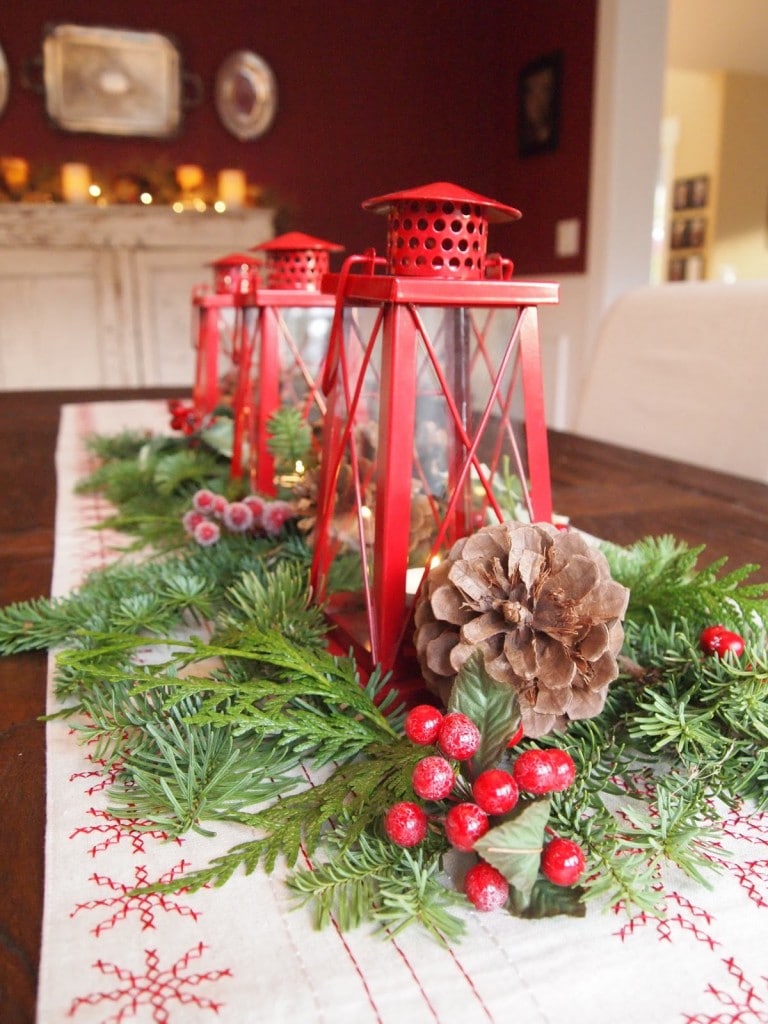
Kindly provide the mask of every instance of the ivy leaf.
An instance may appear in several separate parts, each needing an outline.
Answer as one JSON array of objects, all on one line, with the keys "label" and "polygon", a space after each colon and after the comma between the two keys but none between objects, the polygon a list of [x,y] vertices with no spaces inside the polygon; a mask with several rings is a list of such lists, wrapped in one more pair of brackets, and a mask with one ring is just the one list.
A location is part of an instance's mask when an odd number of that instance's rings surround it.
[{"label": "ivy leaf", "polygon": [[516,916],[533,919],[563,915],[583,918],[586,914],[586,907],[582,899],[584,892],[583,888],[558,886],[543,878],[538,878],[527,898],[517,889],[510,890],[510,908]]},{"label": "ivy leaf", "polygon": [[520,891],[523,899],[527,902],[538,876],[541,854],[544,844],[544,830],[549,818],[550,806],[549,800],[537,800],[526,805],[512,818],[487,832],[474,846],[474,851],[503,874],[512,887]]},{"label": "ivy leaf", "polygon": [[520,712],[517,697],[512,687],[499,683],[491,677],[485,669],[482,657],[478,654],[469,659],[462,667],[455,680],[449,704],[449,711],[462,713],[472,720],[478,727],[481,733],[481,744],[472,761],[473,775],[497,765],[509,741],[517,730],[520,720]]}]

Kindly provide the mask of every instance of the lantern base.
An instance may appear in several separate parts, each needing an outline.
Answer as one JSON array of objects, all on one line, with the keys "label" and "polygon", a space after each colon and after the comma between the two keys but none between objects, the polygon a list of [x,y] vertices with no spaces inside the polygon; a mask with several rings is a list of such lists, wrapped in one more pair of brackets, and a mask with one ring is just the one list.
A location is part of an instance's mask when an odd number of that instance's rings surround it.
[{"label": "lantern base", "polygon": [[[328,638],[328,648],[330,653],[337,656],[350,656],[354,658],[363,684],[367,682],[375,668],[371,654],[369,638],[369,626],[364,607],[360,603],[359,593],[334,593],[325,604],[325,615],[330,627]],[[378,666],[389,677],[382,691],[382,697],[394,691],[407,708],[422,703],[435,704],[435,697],[428,690],[422,675],[412,640],[412,627],[408,628],[407,634],[396,655],[392,664]]]}]

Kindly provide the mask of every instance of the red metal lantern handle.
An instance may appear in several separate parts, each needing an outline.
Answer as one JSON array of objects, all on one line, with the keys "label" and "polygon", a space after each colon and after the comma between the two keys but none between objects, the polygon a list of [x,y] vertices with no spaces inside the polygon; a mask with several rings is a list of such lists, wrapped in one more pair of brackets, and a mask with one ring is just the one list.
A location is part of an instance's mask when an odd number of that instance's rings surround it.
[{"label": "red metal lantern handle", "polygon": [[338,276],[334,312],[329,337],[328,347],[322,380],[323,393],[327,396],[333,388],[339,363],[340,347],[343,343],[343,320],[344,300],[347,294],[348,280],[354,266],[367,264],[367,271],[370,275],[374,274],[377,266],[381,267],[386,266],[386,259],[382,257],[376,257],[374,248],[370,248],[362,255],[351,255],[343,263]]}]

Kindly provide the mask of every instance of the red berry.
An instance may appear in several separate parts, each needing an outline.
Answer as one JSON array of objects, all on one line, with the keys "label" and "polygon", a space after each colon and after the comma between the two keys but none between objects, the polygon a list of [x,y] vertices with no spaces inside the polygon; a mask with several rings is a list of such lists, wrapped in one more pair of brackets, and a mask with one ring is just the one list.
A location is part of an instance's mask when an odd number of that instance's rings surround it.
[{"label": "red berry", "polygon": [[446,815],[445,822],[445,832],[450,843],[456,848],[465,852],[472,850],[476,841],[488,831],[489,825],[487,814],[476,804],[465,802],[453,806]]},{"label": "red berry", "polygon": [[507,900],[509,893],[509,884],[502,874],[495,868],[484,862],[480,862],[469,869],[465,877],[464,892],[476,909],[483,911],[490,911],[502,908]]},{"label": "red berry", "polygon": [[423,809],[417,804],[404,801],[393,805],[386,814],[384,821],[385,831],[390,840],[400,846],[407,847],[418,845],[425,837],[427,830],[427,817]]},{"label": "red berry", "polygon": [[458,760],[467,760],[473,756],[479,748],[481,737],[478,727],[466,716],[460,713],[454,713],[446,715],[440,726],[438,736],[438,744],[443,752],[448,756]]},{"label": "red berry", "polygon": [[576,773],[575,765],[570,755],[564,750],[557,748],[542,750],[531,749],[520,754],[513,765],[513,775],[520,789],[535,795],[564,790],[573,783]]},{"label": "red berry", "polygon": [[517,803],[519,794],[518,784],[513,776],[508,772],[502,769],[490,769],[481,773],[473,783],[472,792],[476,803],[489,814],[496,815],[504,814],[513,809]]},{"label": "red berry", "polygon": [[541,869],[546,878],[554,884],[560,886],[571,886],[581,877],[585,868],[585,856],[581,847],[572,840],[563,838],[554,838],[544,849],[541,860]]},{"label": "red berry", "polygon": [[738,634],[720,625],[715,625],[705,628],[700,635],[700,647],[705,654],[723,657],[728,651],[740,658],[744,650],[745,644],[743,638]]},{"label": "red berry", "polygon": [[455,782],[455,772],[450,762],[438,755],[425,757],[417,763],[412,773],[412,783],[414,791],[421,798],[427,800],[440,800],[446,798],[452,790]]},{"label": "red berry", "polygon": [[416,706],[409,711],[405,720],[404,727],[406,736],[414,743],[418,745],[430,745],[436,742],[440,726],[443,720],[443,715],[441,711],[430,705],[423,704]]},{"label": "red berry", "polygon": [[525,734],[523,726],[521,722],[515,733],[512,735],[507,744],[507,747],[510,748],[518,744],[523,738]]}]

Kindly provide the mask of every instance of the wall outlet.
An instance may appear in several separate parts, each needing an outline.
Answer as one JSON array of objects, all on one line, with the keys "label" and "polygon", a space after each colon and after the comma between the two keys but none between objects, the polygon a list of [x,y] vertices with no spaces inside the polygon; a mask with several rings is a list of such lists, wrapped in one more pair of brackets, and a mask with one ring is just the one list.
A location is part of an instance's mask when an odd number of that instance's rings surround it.
[{"label": "wall outlet", "polygon": [[556,223],[555,252],[556,257],[572,257],[579,255],[580,245],[580,220],[575,218],[561,220]]}]

